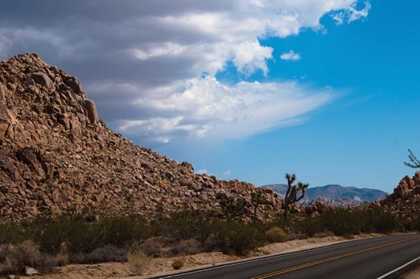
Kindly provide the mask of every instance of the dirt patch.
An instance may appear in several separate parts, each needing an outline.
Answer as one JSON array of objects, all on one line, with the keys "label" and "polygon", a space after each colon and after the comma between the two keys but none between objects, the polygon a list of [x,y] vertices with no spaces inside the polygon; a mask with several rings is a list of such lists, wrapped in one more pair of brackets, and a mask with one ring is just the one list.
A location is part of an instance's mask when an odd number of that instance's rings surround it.
[{"label": "dirt patch", "polygon": [[416,268],[406,274],[401,278],[403,279],[420,279],[420,266]]}]

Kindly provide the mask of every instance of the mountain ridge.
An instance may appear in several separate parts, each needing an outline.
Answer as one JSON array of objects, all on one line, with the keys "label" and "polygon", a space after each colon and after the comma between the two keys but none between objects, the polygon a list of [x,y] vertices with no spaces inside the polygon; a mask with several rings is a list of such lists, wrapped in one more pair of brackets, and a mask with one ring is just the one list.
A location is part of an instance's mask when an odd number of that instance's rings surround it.
[{"label": "mountain ridge", "polygon": [[[383,199],[386,197],[387,193],[380,190],[368,188],[358,188],[354,186],[342,186],[338,184],[328,184],[324,186],[310,187],[306,189],[305,197],[302,199],[301,204],[306,205],[310,205],[317,201],[321,201],[330,205],[339,206],[351,206],[360,205],[367,202],[372,202],[376,200]],[[287,184],[271,184],[260,186],[262,188],[274,190],[280,197],[284,196],[287,190]]]}]

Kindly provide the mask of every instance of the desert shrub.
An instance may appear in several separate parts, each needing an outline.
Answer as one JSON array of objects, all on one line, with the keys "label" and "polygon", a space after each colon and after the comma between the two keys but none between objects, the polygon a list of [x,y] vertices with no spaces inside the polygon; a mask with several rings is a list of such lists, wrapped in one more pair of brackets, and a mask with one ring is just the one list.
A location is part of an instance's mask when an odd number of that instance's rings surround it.
[{"label": "desert shrub", "polygon": [[2,245],[0,248],[0,274],[5,274],[16,273],[20,274],[23,273],[25,266],[29,266],[45,272],[50,271],[57,265],[55,261],[49,256],[41,253],[37,244],[30,240],[26,240],[19,244],[13,245],[12,244],[6,245]]},{"label": "desert shrub", "polygon": [[348,208],[335,208],[327,210],[324,214],[320,216],[320,221],[321,231],[326,230],[333,232],[336,236],[341,236],[353,234],[359,234],[361,226],[361,221],[357,214]]},{"label": "desert shrub", "polygon": [[116,246],[112,245],[107,245],[103,247],[95,249],[95,250],[90,253],[86,254],[84,257],[83,263],[88,263],[113,262],[125,262],[127,259],[127,250],[122,248],[117,248]]},{"label": "desert shrub", "polygon": [[185,209],[177,212],[171,213],[170,217],[161,219],[161,220],[152,223],[152,228],[154,232],[154,235],[159,236],[167,237],[171,238],[176,241],[185,240],[194,238],[203,243],[204,243],[209,236],[211,232],[211,223],[206,213],[196,210],[191,210]]},{"label": "desert shrub", "polygon": [[58,265],[58,263],[55,257],[52,256],[44,253],[42,253],[40,263],[37,265],[36,270],[37,270],[42,274],[51,273],[56,272],[56,268]]},{"label": "desert shrub", "polygon": [[35,220],[28,226],[28,230],[32,239],[36,240],[40,246],[42,251],[52,255],[59,253],[61,244],[66,243],[69,253],[74,254],[88,254],[99,248],[109,245],[113,245],[119,247],[128,247],[132,243],[136,241],[141,241],[151,234],[146,221],[142,218],[136,216],[107,218],[94,222],[89,222],[85,219],[81,218],[77,215],[77,218],[73,218],[66,215],[51,217],[42,217]]},{"label": "desert shrub", "polygon": [[146,255],[146,256],[157,257],[161,256],[162,252],[162,246],[159,240],[159,238],[151,238],[144,241],[144,242],[139,245],[135,244],[131,246],[131,250],[133,251],[140,252]]},{"label": "desert shrub", "polygon": [[69,253],[68,256],[69,263],[74,264],[80,264],[84,262],[84,254],[80,253]]},{"label": "desert shrub", "polygon": [[241,255],[241,254],[245,254],[250,251],[261,245],[265,242],[265,237],[264,233],[256,228],[251,224],[242,223],[236,222],[232,222],[228,223],[226,222],[219,221],[213,223],[213,233],[211,237],[211,241],[213,246],[212,248],[223,252],[228,254],[233,253]]},{"label": "desert shrub", "polygon": [[173,255],[191,255],[200,253],[204,251],[203,247],[201,243],[195,239],[190,239],[188,240],[182,240],[168,251],[168,254]]},{"label": "desert shrub", "polygon": [[416,212],[418,213],[412,217],[411,222],[411,229],[415,231],[419,231],[420,233],[420,212]]},{"label": "desert shrub", "polygon": [[98,227],[99,233],[97,243],[98,247],[103,247],[105,245],[114,245],[118,247],[125,247],[130,246],[133,242],[142,240],[150,237],[150,230],[146,220],[142,217],[138,216],[129,216],[127,217],[116,217],[106,218],[98,222]]},{"label": "desert shrub", "polygon": [[268,241],[271,243],[284,242],[288,240],[289,239],[288,235],[284,232],[284,230],[278,227],[273,227],[267,231],[265,232]]},{"label": "desert shrub", "polygon": [[374,207],[360,210],[359,215],[360,220],[362,220],[362,232],[366,232],[389,233],[393,231],[398,230],[400,226],[400,223],[397,216],[391,212],[390,212],[379,206]]},{"label": "desert shrub", "polygon": [[41,259],[41,254],[39,250],[39,246],[30,240],[28,240],[16,245],[8,245],[4,251],[5,255],[4,256],[12,262],[14,266],[18,266],[22,268],[25,266],[36,267]]},{"label": "desert shrub", "polygon": [[92,232],[92,224],[86,222],[81,220],[71,219],[64,216],[59,216],[55,218],[49,217],[41,217],[34,220],[28,227],[32,239],[34,239],[39,244],[42,251],[52,255],[59,254],[61,243],[67,243],[69,252],[73,253],[84,252],[92,252],[95,248],[95,239],[97,238],[97,234]]},{"label": "desert shrub", "polygon": [[10,223],[0,223],[0,244],[17,244],[22,242],[27,239],[25,232],[22,227],[16,224]]},{"label": "desert shrub", "polygon": [[130,250],[127,255],[127,260],[131,268],[132,272],[136,275],[141,275],[145,269],[150,263],[152,259],[152,258],[145,255],[146,254],[134,252]]},{"label": "desert shrub", "polygon": [[322,232],[324,229],[321,224],[319,215],[316,217],[308,217],[304,219],[295,222],[294,226],[294,231],[299,232],[297,233],[308,235],[306,236],[312,237],[316,234]]},{"label": "desert shrub", "polygon": [[291,218],[285,218],[283,214],[277,214],[271,221],[266,224],[266,226],[267,230],[271,228],[272,227],[278,227],[284,230],[285,231],[289,231],[292,226],[293,226],[293,222]]},{"label": "desert shrub", "polygon": [[180,259],[178,259],[174,261],[171,266],[176,270],[178,270],[182,268],[184,264],[184,261]]}]

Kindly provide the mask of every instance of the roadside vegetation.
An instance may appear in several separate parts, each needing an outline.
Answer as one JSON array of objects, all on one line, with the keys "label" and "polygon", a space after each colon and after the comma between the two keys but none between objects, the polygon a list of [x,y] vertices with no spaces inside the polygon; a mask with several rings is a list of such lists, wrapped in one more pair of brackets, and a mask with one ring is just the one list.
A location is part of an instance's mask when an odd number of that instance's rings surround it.
[{"label": "roadside vegetation", "polygon": [[[142,217],[136,216],[105,218],[93,221],[87,213],[42,216],[34,220],[18,224],[0,223],[0,273],[4,275],[22,273],[26,265],[35,268],[41,272],[52,272],[54,267],[74,263],[124,262],[129,260],[138,272],[154,257],[166,257],[218,251],[228,254],[245,255],[268,243],[279,242],[295,239],[302,239],[310,237],[339,236],[350,236],[362,233],[390,233],[396,231],[406,231],[409,226],[413,230],[420,230],[420,213],[412,217],[411,221],[398,219],[396,215],[378,206],[369,208],[332,208],[319,215],[313,216],[298,215],[292,211],[287,219],[281,213],[274,219],[266,223],[254,221],[254,216],[248,216],[249,222],[244,222],[246,215],[232,213],[227,215],[184,209],[163,218],[149,222]],[[181,263],[176,263],[174,268],[180,268]],[[242,206],[236,206],[237,210],[241,210]]]}]

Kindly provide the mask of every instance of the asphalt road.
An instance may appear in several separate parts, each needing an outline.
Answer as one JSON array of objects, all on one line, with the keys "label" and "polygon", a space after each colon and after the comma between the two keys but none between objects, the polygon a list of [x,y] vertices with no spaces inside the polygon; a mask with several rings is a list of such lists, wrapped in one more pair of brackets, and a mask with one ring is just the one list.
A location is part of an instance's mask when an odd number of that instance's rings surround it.
[{"label": "asphalt road", "polygon": [[358,240],[302,251],[256,259],[213,267],[205,269],[156,278],[193,279],[207,279],[211,278],[226,279],[239,279],[244,278],[248,279],[295,278],[350,279],[377,278],[419,257],[420,257],[420,235],[411,234]]}]

